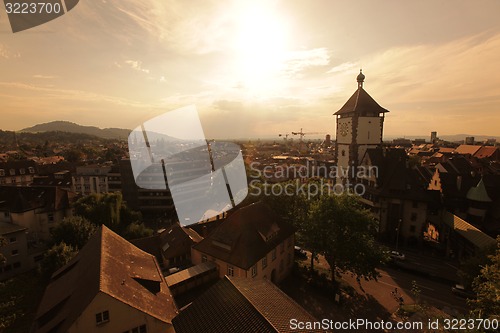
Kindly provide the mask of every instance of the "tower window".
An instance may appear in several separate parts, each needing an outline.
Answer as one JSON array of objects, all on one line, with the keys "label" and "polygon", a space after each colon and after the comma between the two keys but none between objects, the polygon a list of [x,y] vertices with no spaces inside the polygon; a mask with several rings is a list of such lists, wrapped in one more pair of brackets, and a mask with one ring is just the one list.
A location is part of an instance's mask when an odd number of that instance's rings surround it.
[{"label": "tower window", "polygon": [[342,150],[342,156],[345,156],[345,150]]}]

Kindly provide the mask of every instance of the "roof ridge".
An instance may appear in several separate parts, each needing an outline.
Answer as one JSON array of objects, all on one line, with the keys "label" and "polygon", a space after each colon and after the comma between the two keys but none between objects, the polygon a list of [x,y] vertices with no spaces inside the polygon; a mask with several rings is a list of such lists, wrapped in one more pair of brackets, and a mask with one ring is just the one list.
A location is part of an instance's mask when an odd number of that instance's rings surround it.
[{"label": "roof ridge", "polygon": [[104,238],[103,240],[104,234],[104,228],[109,229],[103,224],[98,232],[101,234],[97,237],[100,237],[100,248],[98,253],[99,257],[98,259],[99,261],[99,291],[102,292],[103,292],[102,282],[103,260],[102,261],[103,257],[102,254],[103,250]]},{"label": "roof ridge", "polygon": [[273,325],[273,324],[258,308],[235,284],[231,280],[226,274],[224,278],[236,289],[243,297],[256,311],[274,330],[278,333],[280,332],[278,328]]},{"label": "roof ridge", "polygon": [[[266,282],[269,286],[271,288],[278,292],[279,294],[285,298],[292,304],[301,312],[305,315],[311,317],[315,318],[309,313],[299,304],[292,298],[289,296],[284,292],[276,285],[267,279],[261,278],[259,282],[266,284]],[[269,324],[279,332],[279,329],[274,326],[266,317],[254,303],[242,292],[241,291],[230,279],[231,284],[235,286],[238,291],[240,291],[244,298],[248,300],[261,316],[263,316]],[[240,278],[243,279],[245,278]]]}]

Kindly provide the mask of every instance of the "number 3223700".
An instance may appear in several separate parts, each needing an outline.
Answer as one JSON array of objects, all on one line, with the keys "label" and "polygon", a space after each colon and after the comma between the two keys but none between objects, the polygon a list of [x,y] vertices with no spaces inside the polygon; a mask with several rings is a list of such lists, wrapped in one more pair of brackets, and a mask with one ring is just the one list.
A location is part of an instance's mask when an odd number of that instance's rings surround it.
[{"label": "number 3223700", "polygon": [[31,2],[25,2],[23,3],[5,3],[6,10],[7,14],[49,14],[53,13],[57,14],[61,12],[61,7],[60,3]]}]

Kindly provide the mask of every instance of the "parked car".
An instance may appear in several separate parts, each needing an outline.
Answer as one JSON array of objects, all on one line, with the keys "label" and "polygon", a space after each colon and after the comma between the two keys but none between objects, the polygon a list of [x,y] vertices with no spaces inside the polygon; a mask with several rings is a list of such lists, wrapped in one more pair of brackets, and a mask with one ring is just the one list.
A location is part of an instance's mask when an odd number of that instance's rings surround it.
[{"label": "parked car", "polygon": [[176,273],[180,271],[180,268],[176,267],[175,267],[168,269],[168,275],[170,275]]},{"label": "parked car", "polygon": [[405,255],[403,253],[396,251],[388,251],[388,253],[391,259],[394,260],[398,260],[402,261],[405,260]]},{"label": "parked car", "polygon": [[300,259],[305,259],[307,258],[307,254],[303,249],[298,246],[296,246],[294,247],[295,257],[296,257]]},{"label": "parked car", "polygon": [[452,286],[452,293],[460,297],[474,299],[472,298],[476,298],[476,294],[472,291],[471,290],[467,290],[464,286],[460,284],[456,284],[453,288]]}]

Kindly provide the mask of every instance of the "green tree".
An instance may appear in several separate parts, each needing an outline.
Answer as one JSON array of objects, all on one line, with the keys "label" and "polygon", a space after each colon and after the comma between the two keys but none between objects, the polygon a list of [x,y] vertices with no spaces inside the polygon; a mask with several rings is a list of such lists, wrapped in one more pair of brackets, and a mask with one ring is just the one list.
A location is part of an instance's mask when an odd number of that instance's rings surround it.
[{"label": "green tree", "polygon": [[460,267],[457,273],[463,285],[467,289],[471,290],[475,278],[480,275],[482,267],[484,267],[489,261],[489,256],[495,253],[495,245],[494,247],[479,252],[479,253],[474,256],[469,258],[462,262],[461,261]]},{"label": "green tree", "polygon": [[311,230],[308,215],[310,205],[313,201],[318,199],[319,195],[319,183],[313,182],[303,185],[296,181],[290,181],[288,182],[273,184],[261,184],[259,187],[260,194],[259,199],[269,206],[281,217],[286,221],[292,224],[296,229],[296,242],[311,252],[311,261],[310,263],[311,271],[314,271],[314,261],[317,257],[317,253],[315,245],[315,241],[314,230]]},{"label": "green tree", "polygon": [[148,237],[152,235],[154,230],[147,228],[144,224],[135,222],[128,225],[123,233],[123,237],[129,240],[134,239]]},{"label": "green tree", "polygon": [[121,193],[115,192],[116,193],[97,194],[93,194],[80,198],[74,205],[75,215],[81,216],[98,225],[106,225],[112,229],[120,224],[120,213],[123,202]]},{"label": "green tree", "polygon": [[356,197],[348,194],[337,196],[324,195],[319,200],[312,202],[309,214],[310,226],[308,232],[314,241],[315,250],[324,256],[331,269],[333,286],[338,288],[335,277],[346,271],[366,280],[377,279],[380,274],[375,270],[385,259],[382,247],[377,244],[373,235],[376,225],[370,213],[361,207]]},{"label": "green tree", "polygon": [[411,293],[413,294],[415,302],[415,303],[414,307],[416,311],[418,307],[419,309],[421,290],[416,281],[414,280],[413,279],[412,284]]},{"label": "green tree", "polygon": [[469,303],[472,307],[475,314],[483,318],[489,318],[491,317],[500,318],[500,235],[497,238],[497,248],[495,253],[489,256],[489,262],[480,270],[480,275],[476,277],[473,283],[473,288],[477,295],[477,298],[469,301]]},{"label": "green tree", "polygon": [[71,246],[64,243],[60,243],[50,248],[45,254],[43,259],[40,264],[40,270],[42,275],[46,280],[50,279],[51,275],[56,271],[68,263],[77,253],[76,249]]},{"label": "green tree", "polygon": [[84,156],[81,150],[75,148],[71,148],[63,153],[64,159],[72,163],[76,163],[81,161]]},{"label": "green tree", "polygon": [[122,198],[122,194],[118,192],[113,193],[99,194],[93,194],[80,198],[74,205],[75,215],[80,216],[99,226],[104,224],[114,231],[120,234],[123,234],[131,223],[138,222],[142,220],[141,214],[128,208]]},{"label": "green tree", "polygon": [[97,229],[97,227],[86,219],[80,216],[73,216],[65,219],[51,231],[52,245],[58,244],[63,242],[64,243],[71,246],[76,249],[81,249],[87,242]]}]

